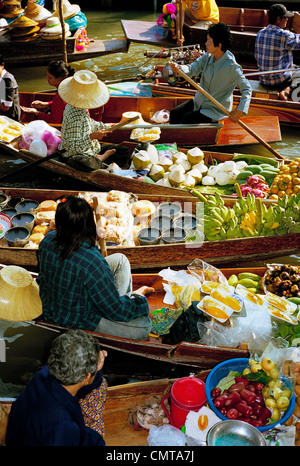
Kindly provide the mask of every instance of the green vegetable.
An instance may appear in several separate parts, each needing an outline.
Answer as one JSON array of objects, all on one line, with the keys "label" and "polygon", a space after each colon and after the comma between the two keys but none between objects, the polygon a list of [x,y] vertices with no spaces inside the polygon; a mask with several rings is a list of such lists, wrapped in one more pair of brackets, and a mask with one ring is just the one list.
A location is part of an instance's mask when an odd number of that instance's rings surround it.
[{"label": "green vegetable", "polygon": [[221,389],[222,393],[225,389],[228,389],[231,385],[235,383],[235,377],[241,375],[241,373],[239,372],[234,371],[230,371],[227,376],[220,380],[218,384],[216,385]]}]

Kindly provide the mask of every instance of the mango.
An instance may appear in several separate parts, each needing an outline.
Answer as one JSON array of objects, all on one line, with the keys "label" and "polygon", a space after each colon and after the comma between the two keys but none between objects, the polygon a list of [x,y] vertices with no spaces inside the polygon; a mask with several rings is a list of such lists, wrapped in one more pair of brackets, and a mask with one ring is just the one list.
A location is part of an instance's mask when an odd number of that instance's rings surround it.
[{"label": "mango", "polygon": [[262,278],[258,275],[250,272],[243,272],[238,274],[238,278],[239,280],[244,279],[251,279],[256,281],[260,281],[261,279]]},{"label": "mango", "polygon": [[257,288],[257,281],[253,280],[249,278],[242,278],[244,279],[239,279],[238,284],[239,284],[247,288]]}]

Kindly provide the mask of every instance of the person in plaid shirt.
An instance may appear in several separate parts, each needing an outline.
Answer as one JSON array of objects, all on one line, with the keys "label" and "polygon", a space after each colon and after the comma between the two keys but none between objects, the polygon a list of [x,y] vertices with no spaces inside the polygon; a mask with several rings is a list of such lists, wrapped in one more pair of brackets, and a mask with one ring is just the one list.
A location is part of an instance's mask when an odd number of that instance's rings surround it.
[{"label": "person in plaid shirt", "polygon": [[76,328],[135,339],[144,340],[148,337],[151,327],[151,320],[149,316],[149,307],[145,295],[155,289],[144,286],[132,293],[132,279],[129,261],[124,254],[117,253],[104,258],[96,245],[97,232],[92,208],[86,200],[72,196],[67,196],[58,205],[55,218],[56,231],[49,231],[39,245],[39,273],[37,280],[40,290],[43,312],[43,320],[68,328]]},{"label": "person in plaid shirt", "polygon": [[273,4],[269,10],[269,22],[268,26],[257,33],[255,48],[255,57],[257,61],[259,71],[262,72],[266,71],[286,69],[286,72],[268,74],[260,76],[260,83],[268,87],[279,91],[279,95],[282,100],[289,100],[290,86],[292,82],[292,73],[287,70],[294,68],[293,61],[293,50],[300,49],[300,34],[296,34],[290,31],[285,29],[289,18],[294,16],[294,13],[288,11],[283,4]]}]

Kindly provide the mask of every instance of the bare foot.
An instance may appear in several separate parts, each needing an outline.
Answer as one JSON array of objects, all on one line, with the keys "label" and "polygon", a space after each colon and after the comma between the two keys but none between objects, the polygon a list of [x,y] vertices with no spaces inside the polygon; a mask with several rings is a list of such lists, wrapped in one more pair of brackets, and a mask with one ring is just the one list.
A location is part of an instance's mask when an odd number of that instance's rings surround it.
[{"label": "bare foot", "polygon": [[116,149],[110,149],[108,150],[102,154],[98,155],[97,158],[99,158],[102,162],[105,161],[105,160],[116,152]]},{"label": "bare foot", "polygon": [[145,295],[156,291],[155,290],[153,287],[143,286],[134,291],[135,294],[138,294]]},{"label": "bare foot", "polygon": [[286,101],[290,100],[289,95],[290,95],[290,91],[291,91],[290,87],[289,87],[285,89],[280,92],[279,93],[279,99],[282,100]]}]

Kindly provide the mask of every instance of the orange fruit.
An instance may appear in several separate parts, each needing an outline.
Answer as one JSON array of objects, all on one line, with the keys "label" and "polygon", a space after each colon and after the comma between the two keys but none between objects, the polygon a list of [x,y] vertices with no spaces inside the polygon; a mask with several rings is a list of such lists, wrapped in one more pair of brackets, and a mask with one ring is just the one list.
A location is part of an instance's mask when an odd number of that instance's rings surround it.
[{"label": "orange fruit", "polygon": [[278,200],[278,195],[277,194],[273,194],[268,198],[274,200]]},{"label": "orange fruit", "polygon": [[293,189],[293,193],[297,194],[300,190],[300,185],[294,185]]},{"label": "orange fruit", "polygon": [[280,190],[277,194],[278,197],[281,198],[285,195],[285,191]]},{"label": "orange fruit", "polygon": [[287,187],[287,184],[281,180],[280,180],[278,184],[279,190],[281,191],[285,191]]},{"label": "orange fruit", "polygon": [[300,183],[300,178],[298,177],[294,177],[292,181],[293,184],[295,185],[299,185]]},{"label": "orange fruit", "polygon": [[283,174],[282,181],[287,184],[292,180],[292,179],[291,175],[287,174],[285,174],[284,176]]},{"label": "orange fruit", "polygon": [[286,193],[287,196],[290,196],[293,192],[293,190],[291,189],[286,189],[285,193]]},{"label": "orange fruit", "polygon": [[271,193],[273,194],[277,194],[279,190],[279,189],[278,185],[274,184],[276,185],[272,185],[271,188]]}]

